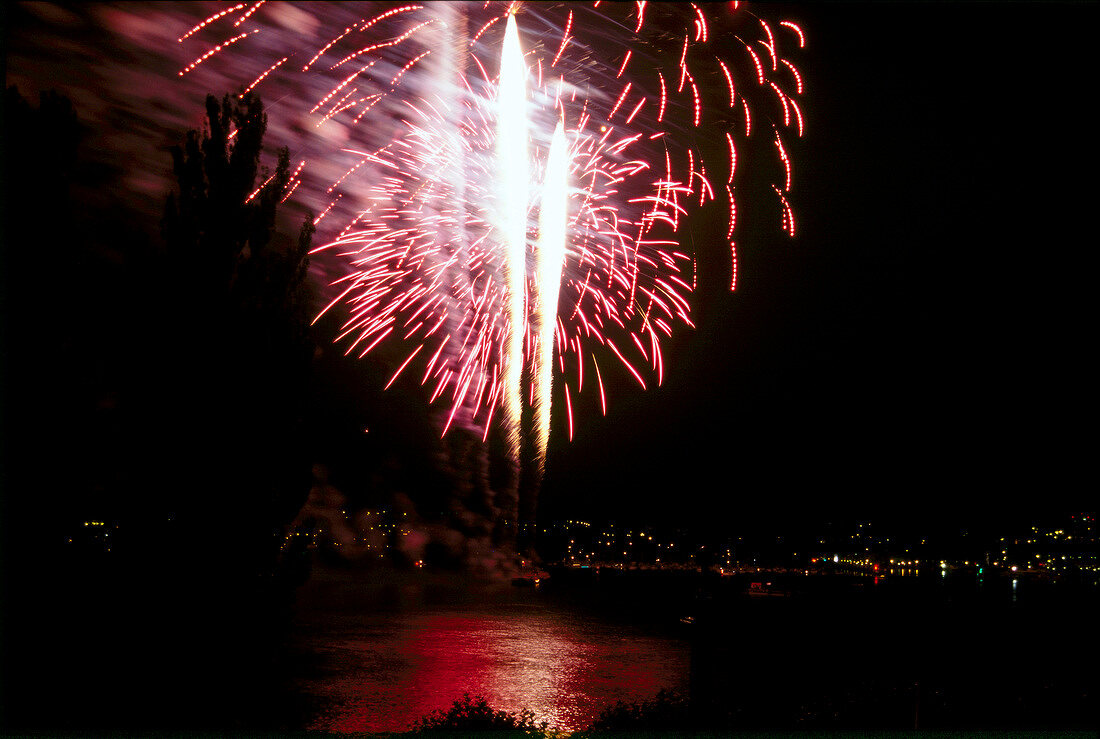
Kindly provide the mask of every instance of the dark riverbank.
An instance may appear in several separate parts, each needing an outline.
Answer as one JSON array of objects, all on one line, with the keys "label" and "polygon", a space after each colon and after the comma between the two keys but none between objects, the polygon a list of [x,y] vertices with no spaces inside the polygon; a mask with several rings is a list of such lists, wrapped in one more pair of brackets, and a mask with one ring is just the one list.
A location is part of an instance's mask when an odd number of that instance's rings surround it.
[{"label": "dark riverbank", "polygon": [[851,578],[846,582],[778,577],[771,588],[784,595],[752,597],[734,585],[703,597],[693,635],[692,698],[709,722],[741,727],[1005,729],[1095,728],[1097,640],[1094,624],[1098,615],[1096,591],[1008,579],[985,581],[971,577],[932,576],[912,578]]}]

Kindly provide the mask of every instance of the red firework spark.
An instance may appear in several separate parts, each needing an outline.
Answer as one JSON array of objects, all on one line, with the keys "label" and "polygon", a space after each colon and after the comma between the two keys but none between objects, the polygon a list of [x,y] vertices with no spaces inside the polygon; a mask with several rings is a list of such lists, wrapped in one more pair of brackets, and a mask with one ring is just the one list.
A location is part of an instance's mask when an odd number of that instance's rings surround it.
[{"label": "red firework spark", "polygon": [[[446,427],[457,421],[487,433],[502,391],[508,295],[504,261],[494,234],[494,98],[503,18],[514,11],[525,44],[534,173],[546,164],[549,128],[564,120],[570,151],[569,229],[554,341],[562,375],[571,437],[573,425],[571,394],[582,391],[586,362],[592,361],[602,409],[607,410],[602,376],[593,345],[604,347],[644,389],[650,376],[663,381],[662,342],[677,324],[691,325],[689,299],[695,280],[695,261],[676,238],[687,214],[715,197],[700,150],[678,144],[711,125],[705,92],[714,87],[721,120],[713,136],[726,139],[724,198],[728,206],[731,289],[736,287],[737,146],[752,135],[752,112],[771,129],[782,176],[772,186],[781,206],[781,228],[793,237],[796,225],[788,197],[793,180],[784,137],[802,134],[801,77],[784,48],[805,45],[802,29],[788,20],[773,26],[740,3],[702,6],[637,2],[576,4],[509,3],[407,4],[372,10],[309,47],[274,53],[258,45],[275,9],[259,2],[219,10],[180,36],[180,43],[197,43],[196,36],[225,32],[225,38],[179,71],[182,77],[218,53],[269,55],[262,73],[249,75],[248,89],[261,87],[280,74],[311,76],[309,89],[324,91],[297,102],[318,127],[347,132],[347,143],[308,161],[345,158],[349,164],[324,187],[327,204],[317,219],[324,251],[344,259],[347,273],[332,283],[334,294],[320,314],[342,304],[348,316],[336,341],[362,357],[385,340],[402,341],[406,353],[389,383],[416,365],[419,380],[450,405]],[[538,353],[537,338],[527,327],[524,342],[527,363]],[[304,160],[293,173],[285,198],[305,181]],[[529,249],[534,242],[538,202],[530,202]],[[324,5],[309,3],[309,11],[325,16]]]}]

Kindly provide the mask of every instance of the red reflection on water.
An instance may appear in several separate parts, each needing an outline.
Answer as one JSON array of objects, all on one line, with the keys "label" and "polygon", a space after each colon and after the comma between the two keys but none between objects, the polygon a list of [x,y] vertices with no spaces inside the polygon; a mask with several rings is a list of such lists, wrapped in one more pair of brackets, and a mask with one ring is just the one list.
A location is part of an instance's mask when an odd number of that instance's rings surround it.
[{"label": "red reflection on water", "polygon": [[342,659],[344,673],[335,678],[345,703],[337,713],[313,728],[339,732],[377,732],[406,730],[417,719],[437,709],[446,709],[465,692],[484,697],[494,709],[515,712],[531,710],[537,721],[546,721],[551,727],[568,731],[586,727],[604,708],[618,700],[642,700],[654,696],[661,688],[678,687],[687,679],[688,661],[686,648],[676,642],[639,635],[620,636],[603,629],[574,628],[549,614],[524,614],[518,618],[477,614],[427,614],[408,617],[393,638],[377,638],[341,645],[353,659]]}]

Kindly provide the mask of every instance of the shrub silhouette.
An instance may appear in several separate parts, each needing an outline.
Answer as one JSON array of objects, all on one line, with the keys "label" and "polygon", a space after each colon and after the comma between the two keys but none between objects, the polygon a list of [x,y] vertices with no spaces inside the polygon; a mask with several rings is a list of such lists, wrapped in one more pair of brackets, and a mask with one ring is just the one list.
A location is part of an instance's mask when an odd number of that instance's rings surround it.
[{"label": "shrub silhouette", "polygon": [[536,737],[548,737],[553,735],[546,722],[536,723],[533,713],[526,709],[518,714],[493,709],[483,696],[471,697],[469,693],[464,693],[460,699],[456,699],[448,710],[438,710],[416,721],[412,728],[413,732],[419,733],[432,732],[449,732],[460,733],[493,731],[496,735]]},{"label": "shrub silhouette", "polygon": [[583,736],[598,736],[608,732],[642,732],[683,730],[693,726],[690,702],[685,697],[673,691],[662,690],[651,700],[628,703],[621,701],[603,710],[587,730],[578,735]]}]

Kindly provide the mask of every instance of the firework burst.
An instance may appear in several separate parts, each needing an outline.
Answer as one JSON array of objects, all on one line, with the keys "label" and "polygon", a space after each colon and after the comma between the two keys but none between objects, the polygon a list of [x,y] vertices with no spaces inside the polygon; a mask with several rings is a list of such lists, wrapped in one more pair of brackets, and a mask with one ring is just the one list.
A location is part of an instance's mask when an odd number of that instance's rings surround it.
[{"label": "firework burst", "polygon": [[[317,92],[301,104],[312,129],[342,143],[312,156],[328,185],[313,187],[323,251],[345,266],[321,315],[340,306],[348,315],[336,340],[348,354],[365,355],[385,341],[404,348],[389,383],[411,371],[447,409],[442,434],[457,423],[486,437],[498,412],[517,455],[524,402],[533,407],[536,455],[541,469],[546,454],[552,394],[564,399],[569,437],[573,437],[573,397],[591,387],[607,412],[600,357],[613,358],[642,388],[663,382],[662,343],[678,325],[691,325],[689,297],[695,281],[695,257],[680,246],[678,235],[690,211],[716,199],[728,205],[731,289],[736,287],[737,160],[739,143],[762,130],[773,139],[781,175],[772,186],[780,204],[782,230],[794,235],[790,166],[784,138],[802,133],[801,77],[783,48],[804,45],[801,29],[786,20],[774,27],[737,2],[708,6],[648,3],[478,3],[368,5],[360,18],[358,6],[343,5],[334,16],[341,28],[290,54],[271,54],[247,89],[290,75],[312,81],[301,88]],[[209,34],[223,34],[179,72],[184,76],[221,55],[240,54],[263,38],[270,7],[259,1],[217,11],[179,38],[183,45]],[[699,141],[716,139],[728,154],[708,172]],[[304,161],[288,186],[287,198],[309,176]]]}]

